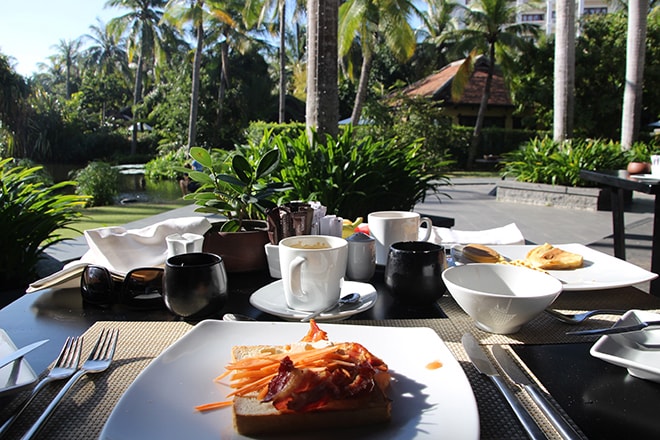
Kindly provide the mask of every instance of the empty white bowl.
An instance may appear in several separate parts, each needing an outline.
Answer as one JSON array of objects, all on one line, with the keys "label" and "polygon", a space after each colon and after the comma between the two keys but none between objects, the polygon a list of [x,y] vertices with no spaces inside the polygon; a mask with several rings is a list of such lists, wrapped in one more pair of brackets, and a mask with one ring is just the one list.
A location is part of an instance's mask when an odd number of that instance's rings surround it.
[{"label": "empty white bowl", "polygon": [[443,272],[442,277],[449,292],[462,309],[475,321],[478,328],[491,333],[508,334],[517,332],[523,324],[527,323],[540,313],[555,300],[562,290],[562,283],[555,278],[542,272],[522,267],[499,264],[469,264],[450,268]]}]

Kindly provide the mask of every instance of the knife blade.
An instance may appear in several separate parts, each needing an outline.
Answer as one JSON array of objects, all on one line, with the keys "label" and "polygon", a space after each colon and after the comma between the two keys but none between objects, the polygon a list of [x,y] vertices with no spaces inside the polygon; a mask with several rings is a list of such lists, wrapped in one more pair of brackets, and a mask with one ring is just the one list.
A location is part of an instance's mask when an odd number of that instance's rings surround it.
[{"label": "knife blade", "polygon": [[639,331],[652,326],[660,326],[660,321],[647,321],[635,325],[625,326],[615,326],[607,328],[592,329],[586,330],[574,331],[566,332],[567,335],[603,335],[625,333]]},{"label": "knife blade", "polygon": [[528,377],[500,345],[494,345],[492,351],[494,356],[506,374],[510,377],[512,381],[523,387],[528,393],[544,414],[559,433],[562,438],[571,440],[583,438],[570,424],[548,399],[541,389],[534,383]]},{"label": "knife blade", "polygon": [[1,368],[10,363],[22,357],[26,354],[40,346],[49,341],[48,339],[36,342],[17,350],[10,354],[0,359],[0,368]]},{"label": "knife blade", "polygon": [[506,384],[484,352],[472,334],[467,333],[462,336],[462,343],[472,363],[479,372],[489,377],[493,382],[502,394],[520,422],[528,435],[532,439],[548,439],[527,411]]}]

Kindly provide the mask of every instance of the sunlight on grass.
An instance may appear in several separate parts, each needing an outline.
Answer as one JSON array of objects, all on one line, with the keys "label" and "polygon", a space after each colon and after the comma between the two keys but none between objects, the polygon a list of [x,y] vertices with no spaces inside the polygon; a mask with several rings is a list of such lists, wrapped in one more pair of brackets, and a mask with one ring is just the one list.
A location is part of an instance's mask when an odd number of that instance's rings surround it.
[{"label": "sunlight on grass", "polygon": [[118,226],[162,213],[171,210],[185,206],[190,203],[182,201],[175,201],[164,204],[155,204],[141,203],[87,208],[82,211],[84,216],[81,221],[71,225],[77,230],[65,229],[61,229],[56,232],[69,239],[80,236],[84,230],[112,226]]}]

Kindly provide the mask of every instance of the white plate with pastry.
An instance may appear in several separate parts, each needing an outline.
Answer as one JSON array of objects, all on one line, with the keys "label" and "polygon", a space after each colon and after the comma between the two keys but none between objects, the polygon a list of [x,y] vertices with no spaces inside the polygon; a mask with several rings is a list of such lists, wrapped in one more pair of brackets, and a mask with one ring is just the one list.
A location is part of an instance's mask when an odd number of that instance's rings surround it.
[{"label": "white plate with pastry", "polygon": [[[562,282],[564,291],[600,290],[630,286],[655,279],[658,275],[625,261],[592,249],[584,245],[572,243],[573,244],[553,244],[554,247],[573,253],[581,255],[583,259],[583,266],[577,269],[561,270],[547,270],[547,272]],[[508,245],[496,246],[489,246],[508,260],[521,260],[525,258],[529,251],[537,247],[536,245]]]},{"label": "white plate with pastry", "polygon": [[[311,324],[279,322],[228,322],[207,320],[200,323],[156,358],[140,374],[122,396],[106,423],[99,438],[103,440],[132,439],[187,438],[198,440],[215,439],[244,439],[234,430],[231,406],[201,413],[194,410],[197,405],[226,400],[231,388],[214,380],[231,360],[232,347],[238,345],[281,345],[299,341],[309,330]],[[329,341],[360,343],[387,364],[393,379],[388,395],[392,402],[391,419],[388,423],[359,428],[330,429],[276,437],[290,439],[335,440],[340,437],[367,439],[478,439],[480,430],[477,405],[469,382],[462,368],[444,343],[431,328],[405,328],[332,324],[320,324],[321,329],[327,332]],[[442,363],[440,368],[428,367],[435,363]]]},{"label": "white plate with pastry", "polygon": [[[284,294],[283,280],[277,280],[261,288],[252,294],[249,300],[251,305],[262,311],[290,321],[299,321],[311,313],[292,309],[287,306]],[[322,314],[315,318],[316,322],[335,321],[346,319],[356,314],[367,310],[374,306],[377,299],[377,291],[371,284],[351,281],[344,281],[342,285],[340,296],[344,296],[350,293],[358,293],[360,296],[360,301]]]}]

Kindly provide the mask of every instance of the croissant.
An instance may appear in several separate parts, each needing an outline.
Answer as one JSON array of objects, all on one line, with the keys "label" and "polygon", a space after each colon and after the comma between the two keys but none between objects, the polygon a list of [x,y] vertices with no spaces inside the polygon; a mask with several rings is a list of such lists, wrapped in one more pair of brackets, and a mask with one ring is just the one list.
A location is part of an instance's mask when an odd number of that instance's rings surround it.
[{"label": "croissant", "polygon": [[555,247],[548,243],[546,243],[530,250],[526,256],[526,260],[533,266],[540,269],[549,270],[562,270],[579,268],[583,266],[583,258],[581,255],[569,252]]}]

